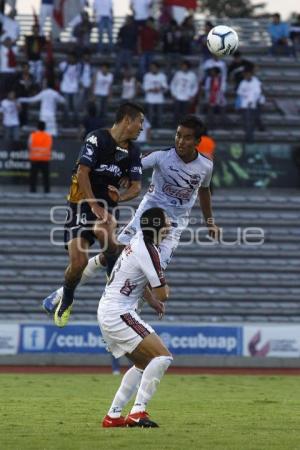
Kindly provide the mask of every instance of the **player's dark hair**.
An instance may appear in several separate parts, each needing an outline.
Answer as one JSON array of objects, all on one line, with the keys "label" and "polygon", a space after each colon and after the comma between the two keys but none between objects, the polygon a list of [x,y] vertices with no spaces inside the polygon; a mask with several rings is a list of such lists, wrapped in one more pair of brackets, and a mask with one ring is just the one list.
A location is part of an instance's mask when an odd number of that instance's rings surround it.
[{"label": "player's dark hair", "polygon": [[141,229],[143,233],[144,239],[149,241],[154,242],[156,237],[158,236],[161,229],[166,226],[166,218],[165,213],[163,209],[158,207],[154,207],[147,210],[143,213],[140,219],[140,223]]},{"label": "player's dark hair", "polygon": [[191,114],[183,117],[178,124],[178,126],[181,126],[186,128],[193,129],[194,131],[195,140],[199,140],[202,136],[204,134],[205,126],[200,118],[196,115]]},{"label": "player's dark hair", "polygon": [[143,107],[138,104],[134,102],[123,102],[119,107],[116,114],[115,122],[116,124],[121,122],[126,116],[130,117],[132,120],[136,119],[136,118],[140,113],[144,114],[144,110]]},{"label": "player's dark hair", "polygon": [[38,120],[37,128],[38,130],[43,131],[45,130],[46,126],[45,122],[40,120],[39,122]]}]

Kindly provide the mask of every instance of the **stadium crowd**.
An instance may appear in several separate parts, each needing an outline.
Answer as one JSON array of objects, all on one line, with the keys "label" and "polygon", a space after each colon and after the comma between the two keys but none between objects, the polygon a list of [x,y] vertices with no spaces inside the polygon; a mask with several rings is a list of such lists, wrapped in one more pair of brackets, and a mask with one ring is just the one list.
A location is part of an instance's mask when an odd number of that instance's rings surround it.
[{"label": "stadium crowd", "polygon": [[[40,120],[44,121],[48,132],[57,137],[57,106],[61,103],[64,112],[61,127],[80,127],[82,138],[92,127],[105,125],[114,87],[121,84],[120,100],[129,100],[140,96],[144,97],[149,128],[161,127],[166,100],[171,99],[173,103],[173,125],[187,112],[197,112],[205,115],[209,129],[231,125],[226,115],[228,86],[235,91],[235,110],[240,110],[247,143],[253,141],[255,128],[262,129],[261,112],[265,99],[261,82],[257,73],[258,69],[253,62],[246,59],[237,51],[228,66],[225,61],[210,54],[206,45],[206,35],[215,24],[207,20],[204,32],[199,34],[196,28],[193,15],[187,10],[185,16],[173,18],[168,8],[163,8],[157,21],[151,15],[151,0],[131,1],[132,15],[126,17],[114,43],[112,29],[113,20],[111,0],[94,0],[92,13],[83,7],[81,13],[71,21],[72,35],[68,50],[61,62],[56,65],[54,50],[56,41],[45,27],[46,19],[53,14],[53,0],[43,0],[39,20],[36,15],[31,34],[25,36],[24,46],[19,47],[20,29],[14,8],[6,15],[1,14],[0,77],[1,107],[3,118],[3,132],[5,140],[19,140],[20,128],[28,124],[29,104],[40,102]],[[272,39],[271,54],[295,55],[300,39],[300,19],[290,26],[281,21],[279,14],[274,14],[268,30]],[[199,67],[195,69],[189,61],[189,55],[199,53]],[[96,48],[91,42],[92,27],[98,27],[98,44]],[[93,57],[96,53],[102,62],[94,64]],[[163,55],[163,66],[158,60],[158,55]]]}]

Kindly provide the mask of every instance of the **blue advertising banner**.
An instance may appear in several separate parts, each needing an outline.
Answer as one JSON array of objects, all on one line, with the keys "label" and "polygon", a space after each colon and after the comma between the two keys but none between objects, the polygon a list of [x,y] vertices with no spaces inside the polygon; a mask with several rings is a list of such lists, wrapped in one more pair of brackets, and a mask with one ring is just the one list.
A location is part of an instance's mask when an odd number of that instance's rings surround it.
[{"label": "blue advertising banner", "polygon": [[[154,324],[155,329],[172,353],[176,355],[242,355],[243,349],[243,336],[242,327],[234,326],[224,326],[208,325],[204,326],[174,325],[162,325]],[[65,328],[60,329],[53,325],[43,324],[21,324],[21,331],[19,353],[67,353],[106,354],[106,345],[101,336],[98,325],[93,324],[80,324],[70,325]]]}]

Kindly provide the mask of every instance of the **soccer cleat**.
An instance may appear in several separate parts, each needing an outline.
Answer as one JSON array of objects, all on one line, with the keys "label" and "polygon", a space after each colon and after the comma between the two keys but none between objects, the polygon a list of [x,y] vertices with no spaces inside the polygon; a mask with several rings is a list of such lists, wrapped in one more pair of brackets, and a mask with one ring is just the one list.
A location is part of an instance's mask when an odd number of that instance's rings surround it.
[{"label": "soccer cleat", "polygon": [[150,421],[149,414],[145,411],[142,412],[132,413],[128,415],[125,419],[125,426],[130,427],[153,428],[155,428],[159,427],[159,425],[151,420]]},{"label": "soccer cleat", "polygon": [[44,309],[47,313],[51,315],[54,314],[56,308],[59,302],[60,302],[62,298],[62,294],[60,292],[61,289],[60,289],[53,292],[47,297],[43,300],[42,305]]},{"label": "soccer cleat", "polygon": [[62,299],[61,299],[55,311],[54,317],[54,321],[57,326],[60,327],[64,327],[67,325],[72,310],[72,306],[73,302],[69,305],[65,305],[62,303]]},{"label": "soccer cleat", "polygon": [[106,415],[103,420],[102,423],[102,427],[125,427],[125,417],[121,416],[117,418],[113,418],[108,415]]}]

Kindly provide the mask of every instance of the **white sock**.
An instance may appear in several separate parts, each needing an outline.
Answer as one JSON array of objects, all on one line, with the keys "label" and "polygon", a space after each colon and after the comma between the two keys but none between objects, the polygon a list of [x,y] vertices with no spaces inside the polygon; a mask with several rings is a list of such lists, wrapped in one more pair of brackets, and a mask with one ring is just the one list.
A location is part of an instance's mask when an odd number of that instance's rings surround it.
[{"label": "white sock", "polygon": [[145,411],[147,404],[154,394],[160,381],[166,370],[167,370],[173,359],[171,356],[160,356],[152,359],[145,369],[142,377],[140,386],[138,390],[134,405],[130,413],[135,413]]},{"label": "white sock", "polygon": [[124,374],[121,384],[114,398],[111,406],[109,410],[108,415],[113,418],[117,418],[121,416],[121,412],[125,405],[128,403],[132,396],[137,390],[143,374],[143,371],[133,366]]},{"label": "white sock", "polygon": [[79,286],[86,284],[89,280],[95,277],[99,271],[107,267],[103,265],[100,260],[100,254],[99,254],[94,257],[90,258],[87,265],[84,270],[80,281],[78,285]]}]

